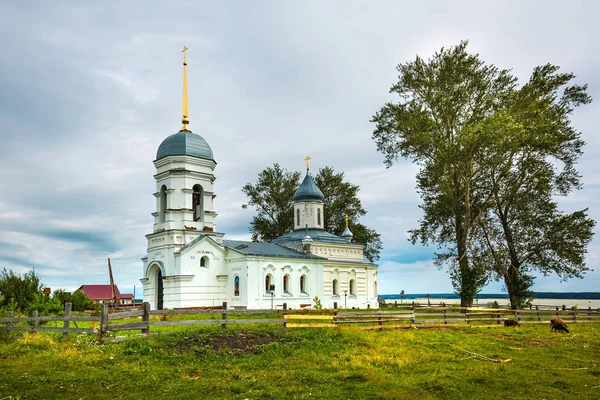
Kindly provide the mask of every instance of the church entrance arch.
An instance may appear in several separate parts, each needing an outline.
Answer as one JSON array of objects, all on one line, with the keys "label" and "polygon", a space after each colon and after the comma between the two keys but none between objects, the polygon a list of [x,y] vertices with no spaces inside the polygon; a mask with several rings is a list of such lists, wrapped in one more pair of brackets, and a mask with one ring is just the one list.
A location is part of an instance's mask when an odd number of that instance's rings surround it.
[{"label": "church entrance arch", "polygon": [[163,279],[161,269],[157,267],[156,276],[156,306],[157,310],[163,310],[164,300]]}]

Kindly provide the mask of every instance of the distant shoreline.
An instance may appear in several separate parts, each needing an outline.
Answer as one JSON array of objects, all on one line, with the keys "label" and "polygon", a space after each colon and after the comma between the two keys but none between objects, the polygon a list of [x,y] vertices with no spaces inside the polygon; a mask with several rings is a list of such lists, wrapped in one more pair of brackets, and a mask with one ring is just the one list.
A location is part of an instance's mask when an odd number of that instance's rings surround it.
[{"label": "distant shoreline", "polygon": [[[549,299],[591,300],[600,300],[600,292],[535,292],[533,298],[534,300]],[[399,294],[385,294],[379,295],[379,298],[383,300],[408,300],[428,298],[437,300],[440,299],[449,300],[456,299],[460,299],[460,296],[454,293],[431,293],[405,294],[402,296]],[[508,294],[504,293],[481,293],[476,297],[480,300],[509,299]]]}]

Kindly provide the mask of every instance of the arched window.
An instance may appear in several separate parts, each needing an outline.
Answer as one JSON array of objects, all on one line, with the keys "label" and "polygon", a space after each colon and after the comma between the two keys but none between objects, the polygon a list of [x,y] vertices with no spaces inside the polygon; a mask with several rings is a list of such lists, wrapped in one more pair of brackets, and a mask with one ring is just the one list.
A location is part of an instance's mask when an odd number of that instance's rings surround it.
[{"label": "arched window", "polygon": [[317,225],[321,226],[321,211],[319,207],[317,210]]},{"label": "arched window", "polygon": [[208,267],[209,260],[207,256],[203,256],[200,261],[200,266],[205,268]]},{"label": "arched window", "polygon": [[378,295],[377,288],[377,281],[374,281],[374,296],[377,296]]},{"label": "arched window", "polygon": [[240,280],[239,276],[235,276],[234,279],[234,296],[239,296],[240,294]]},{"label": "arched window", "polygon": [[192,201],[193,216],[193,220],[203,222],[203,191],[200,185],[197,184],[193,186]]},{"label": "arched window", "polygon": [[268,274],[265,279],[265,291],[267,294],[271,294],[270,287],[272,283],[272,276],[269,274]]},{"label": "arched window", "polygon": [[159,221],[160,223],[164,223],[166,219],[167,201],[167,189],[165,185],[164,184],[161,188],[160,192],[159,203]]},{"label": "arched window", "polygon": [[283,290],[285,294],[289,294],[290,293],[289,286],[290,277],[289,274],[285,274],[283,278]]},{"label": "arched window", "polygon": [[354,279],[351,279],[349,282],[349,293],[350,295],[354,295],[356,294],[355,289],[355,283]]},{"label": "arched window", "polygon": [[296,211],[296,224],[299,228],[300,224],[300,211],[298,208]]},{"label": "arched window", "polygon": [[300,289],[301,293],[306,294],[306,275],[302,275],[300,278]]},{"label": "arched window", "polygon": [[332,289],[332,293],[334,296],[339,295],[339,289],[338,284],[339,284],[337,279],[335,279],[333,280]]}]

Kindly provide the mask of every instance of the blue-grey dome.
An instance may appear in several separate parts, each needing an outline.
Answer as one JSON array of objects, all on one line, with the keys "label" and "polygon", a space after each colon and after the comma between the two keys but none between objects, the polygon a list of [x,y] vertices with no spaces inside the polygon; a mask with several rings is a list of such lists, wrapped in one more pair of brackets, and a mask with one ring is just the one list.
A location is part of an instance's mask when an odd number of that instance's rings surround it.
[{"label": "blue-grey dome", "polygon": [[347,225],[345,229],[340,236],[341,237],[346,239],[347,238],[352,238],[353,236],[353,235],[349,229]]},{"label": "blue-grey dome", "polygon": [[293,199],[295,201],[318,201],[323,202],[324,196],[320,189],[316,185],[311,175],[307,173],[302,183],[299,187],[294,194]]},{"label": "blue-grey dome", "polygon": [[156,159],[157,160],[170,156],[179,156],[184,155],[201,158],[214,161],[214,158],[212,150],[206,141],[200,136],[189,131],[181,131],[166,138],[160,145],[157,152]]}]

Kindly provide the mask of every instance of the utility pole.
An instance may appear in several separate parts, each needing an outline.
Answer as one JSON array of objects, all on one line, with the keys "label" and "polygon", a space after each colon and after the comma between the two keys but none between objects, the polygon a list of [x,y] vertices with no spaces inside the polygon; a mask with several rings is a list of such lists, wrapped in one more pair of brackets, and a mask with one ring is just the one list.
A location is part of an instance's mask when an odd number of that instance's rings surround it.
[{"label": "utility pole", "polygon": [[108,258],[108,265],[109,275],[111,290],[111,301],[113,305],[113,311],[116,307],[117,300],[114,282],[111,265],[110,258]]}]

